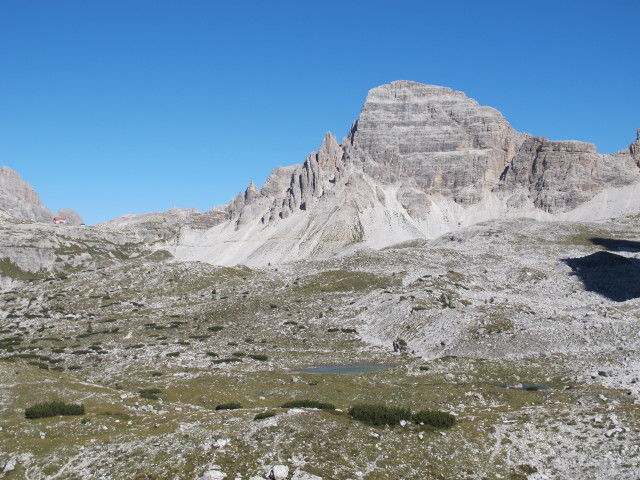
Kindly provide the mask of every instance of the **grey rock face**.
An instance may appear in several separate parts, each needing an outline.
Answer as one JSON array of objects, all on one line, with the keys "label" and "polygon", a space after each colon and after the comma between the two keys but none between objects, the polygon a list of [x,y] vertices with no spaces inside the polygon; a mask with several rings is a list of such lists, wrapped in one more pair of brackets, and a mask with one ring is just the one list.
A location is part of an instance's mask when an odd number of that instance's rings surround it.
[{"label": "grey rock face", "polygon": [[[593,144],[574,141],[555,141],[516,132],[499,112],[448,88],[403,81],[396,81],[370,90],[359,119],[340,145],[332,134],[327,134],[319,150],[309,155],[303,164],[274,170],[261,190],[252,184],[224,208],[225,221],[202,238],[195,236],[183,237],[177,242],[186,248],[176,256],[225,264],[245,263],[254,264],[332,254],[359,243],[377,248],[412,239],[431,238],[473,223],[503,216],[526,216],[549,219],[574,211],[605,191],[640,184],[640,137],[627,149],[612,155],[598,154]],[[640,208],[640,201],[627,201],[629,194],[605,194],[605,205],[597,211],[602,218],[616,214],[614,203],[623,204],[626,209]],[[581,219],[591,220],[590,206],[579,213]]]},{"label": "grey rock face", "polygon": [[[28,182],[23,181],[18,173],[8,167],[4,166],[0,169],[0,208],[12,216],[18,219],[32,221],[51,223],[54,216],[50,210],[43,204],[39,196]],[[57,217],[65,217],[67,224],[80,225],[83,221],[79,214],[73,210],[65,209],[61,209],[54,215]]]},{"label": "grey rock face", "polygon": [[14,217],[25,220],[30,220],[42,222],[52,222],[52,213],[42,202],[40,198],[29,183],[23,181],[18,173],[8,167],[4,166],[0,170],[0,208]]},{"label": "grey rock face", "polygon": [[517,187],[524,187],[537,208],[551,213],[572,209],[592,198],[599,191],[606,187],[620,187],[638,181],[638,170],[633,158],[626,154],[606,155],[597,154],[594,144],[572,141],[550,141],[543,137],[529,137],[523,143],[503,174],[501,188],[512,190]]},{"label": "grey rock face", "polygon": [[66,219],[66,224],[75,225],[81,225],[84,223],[82,217],[74,210],[62,208],[56,212],[55,217],[61,217]]},{"label": "grey rock face", "polygon": [[195,210],[175,208],[164,212],[154,212],[138,215],[126,215],[95,226],[101,230],[111,232],[122,232],[135,235],[141,241],[152,243],[160,241],[169,242],[173,241],[182,229],[206,230],[224,221],[225,214],[222,210],[215,209],[202,213]]},{"label": "grey rock face", "polygon": [[493,108],[481,106],[461,92],[454,92],[448,88],[403,81],[399,81],[370,90],[360,117],[350,136],[351,143],[358,151],[364,172],[385,183],[408,180],[422,191],[432,194],[440,193],[455,198],[462,203],[476,200],[478,190],[489,188],[497,182],[503,170],[513,156],[519,143],[519,137],[499,112]]}]

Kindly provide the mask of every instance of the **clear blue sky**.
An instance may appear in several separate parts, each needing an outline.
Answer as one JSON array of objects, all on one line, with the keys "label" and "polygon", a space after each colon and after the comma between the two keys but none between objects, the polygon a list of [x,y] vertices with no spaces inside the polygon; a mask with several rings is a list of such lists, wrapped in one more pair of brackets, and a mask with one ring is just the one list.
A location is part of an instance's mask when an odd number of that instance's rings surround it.
[{"label": "clear blue sky", "polygon": [[576,1],[362,1],[42,0],[0,0],[0,164],[9,165],[31,183],[49,208],[75,208],[90,225],[121,215],[188,206],[205,210],[226,202],[253,179],[260,186],[274,167],[302,162],[318,146],[327,130],[342,138],[358,115],[369,89],[399,78],[460,89],[483,104],[498,108],[517,130],[556,139],[576,139],[595,143],[602,154],[624,149],[634,140],[640,121],[640,0]]}]

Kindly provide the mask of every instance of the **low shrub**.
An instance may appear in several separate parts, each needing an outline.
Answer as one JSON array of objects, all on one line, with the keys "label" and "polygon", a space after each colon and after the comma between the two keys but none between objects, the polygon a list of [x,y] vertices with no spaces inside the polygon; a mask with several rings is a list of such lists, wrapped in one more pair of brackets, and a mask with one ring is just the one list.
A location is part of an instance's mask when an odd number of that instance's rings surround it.
[{"label": "low shrub", "polygon": [[170,352],[172,353],[168,353],[167,352],[166,357],[178,357],[180,354],[180,352]]},{"label": "low shrub", "polygon": [[25,409],[25,418],[29,419],[33,419],[58,416],[61,415],[85,415],[85,407],[81,404],[69,404],[59,401],[53,401],[34,405]]},{"label": "low shrub", "polygon": [[143,393],[158,394],[162,392],[162,390],[157,388],[148,388],[150,389],[145,389],[139,390],[139,393]]},{"label": "low shrub", "polygon": [[210,335],[190,335],[189,338],[196,340],[205,340],[210,338]]},{"label": "low shrub", "polygon": [[242,407],[241,403],[235,402],[229,402],[227,403],[221,404],[216,406],[216,410],[228,410],[241,409]]},{"label": "low shrub", "polygon": [[223,330],[224,327],[222,326],[211,326],[206,329],[213,332],[217,332]]},{"label": "low shrub", "polygon": [[143,398],[154,400],[158,400],[159,399],[158,394],[162,393],[162,390],[158,388],[146,388],[148,389],[143,389],[139,390],[139,395]]},{"label": "low shrub", "polygon": [[431,410],[422,410],[413,415],[413,420],[417,423],[423,423],[423,424],[442,429],[447,429],[452,428],[456,423],[456,417],[446,412]]},{"label": "low shrub", "polygon": [[255,415],[254,420],[259,420],[272,417],[276,415],[276,412],[272,411],[264,411],[266,412],[262,412]]},{"label": "low shrub", "polygon": [[340,330],[344,333],[357,333],[357,330],[354,328],[343,328]]},{"label": "low shrub", "polygon": [[210,351],[205,352],[206,355],[212,357],[218,357],[218,354],[214,352]]},{"label": "low shrub", "polygon": [[266,361],[268,360],[268,356],[263,354],[253,354],[249,355],[250,358],[259,361]]},{"label": "low shrub", "polygon": [[216,359],[211,362],[214,364],[221,364],[228,363],[241,362],[243,361],[239,358],[235,357],[232,357],[230,358]]},{"label": "low shrub", "polygon": [[32,365],[38,367],[39,369],[48,370],[49,368],[49,367],[46,363],[32,361],[27,363],[30,365]]},{"label": "low shrub", "polygon": [[335,406],[333,404],[329,403],[312,400],[306,399],[301,400],[297,400],[291,401],[285,403],[280,407],[285,408],[312,408],[326,410],[335,410]]},{"label": "low shrub", "polygon": [[368,404],[363,403],[357,404],[350,408],[349,415],[355,419],[371,425],[396,425],[402,420],[406,420],[411,419],[412,415],[410,410],[406,408],[392,406],[388,406],[381,404]]}]

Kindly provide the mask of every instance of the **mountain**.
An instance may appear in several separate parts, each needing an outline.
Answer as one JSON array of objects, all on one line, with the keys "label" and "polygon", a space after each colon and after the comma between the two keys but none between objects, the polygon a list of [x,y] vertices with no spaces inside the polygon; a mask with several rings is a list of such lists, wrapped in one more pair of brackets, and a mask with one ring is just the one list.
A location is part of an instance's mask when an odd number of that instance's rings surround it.
[{"label": "mountain", "polygon": [[640,137],[627,149],[612,155],[598,154],[593,144],[576,141],[555,141],[516,132],[497,109],[480,105],[462,93],[447,88],[407,81],[398,81],[372,89],[369,93],[359,118],[341,144],[328,132],[319,150],[309,155],[303,164],[276,168],[260,190],[253,183],[224,208],[224,220],[207,230],[184,228],[172,250],[177,258],[226,265],[240,264],[257,265],[314,257],[325,257],[364,246],[377,249],[408,240],[434,238],[444,233],[487,220],[499,218],[529,217],[542,220],[596,220],[636,211],[640,206]]},{"label": "mountain", "polygon": [[59,217],[65,217],[68,224],[80,225],[84,222],[77,212],[67,209],[61,209],[54,215],[42,202],[38,195],[29,183],[21,179],[20,175],[9,167],[4,166],[0,168],[0,209],[16,219],[31,221],[51,223],[54,216]]}]

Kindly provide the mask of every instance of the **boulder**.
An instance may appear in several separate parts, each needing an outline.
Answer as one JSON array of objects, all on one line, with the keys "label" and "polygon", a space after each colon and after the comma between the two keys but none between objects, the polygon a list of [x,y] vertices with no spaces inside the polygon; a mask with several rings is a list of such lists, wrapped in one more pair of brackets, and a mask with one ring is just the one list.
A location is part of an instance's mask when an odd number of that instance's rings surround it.
[{"label": "boulder", "polygon": [[322,480],[322,477],[318,476],[302,471],[298,469],[299,470],[296,470],[291,478],[291,480]]},{"label": "boulder", "polygon": [[289,468],[284,465],[274,465],[271,470],[268,478],[271,480],[287,480],[289,473]]},{"label": "boulder", "polygon": [[227,478],[227,474],[219,470],[207,470],[200,478],[200,480],[223,480]]}]

